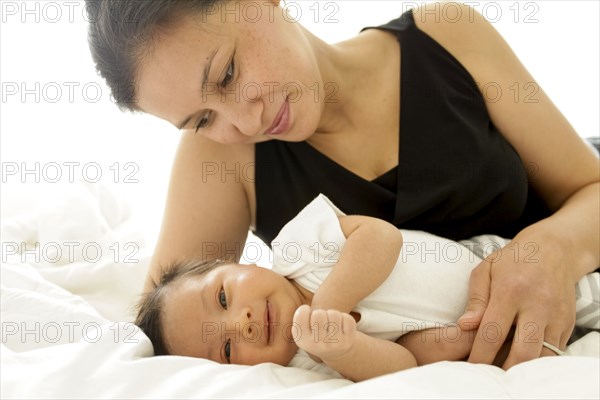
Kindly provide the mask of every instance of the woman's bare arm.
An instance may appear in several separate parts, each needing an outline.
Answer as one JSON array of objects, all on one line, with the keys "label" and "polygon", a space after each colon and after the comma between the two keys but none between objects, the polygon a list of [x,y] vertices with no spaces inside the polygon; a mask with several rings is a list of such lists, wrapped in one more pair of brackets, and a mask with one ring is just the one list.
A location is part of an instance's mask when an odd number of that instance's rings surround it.
[{"label": "woman's bare arm", "polygon": [[[491,363],[513,324],[517,326],[516,337],[505,367],[540,356],[543,340],[564,349],[574,323],[574,285],[584,274],[595,269],[600,263],[600,163],[598,158],[576,133],[573,128],[535,81],[494,27],[472,8],[459,4],[462,17],[451,21],[426,12],[427,5],[414,11],[416,25],[437,41],[460,61],[482,88],[489,82],[509,93],[511,87],[532,88],[536,91],[532,102],[505,95],[492,99],[482,93],[492,122],[518,153],[527,169],[531,183],[555,213],[520,232],[509,245],[515,257],[503,257],[492,265],[483,263],[474,270],[470,286],[468,310],[472,313],[460,320],[464,328],[494,324],[499,327],[500,337],[496,342],[487,341],[481,331],[476,338],[469,361]],[[536,247],[536,262],[527,262],[523,256],[530,254],[531,245]]]},{"label": "woman's bare arm", "polygon": [[192,133],[183,133],[173,166],[161,231],[151,263],[146,282],[145,289],[151,288],[151,282],[157,280],[160,275],[160,269],[177,260],[193,258],[210,259],[215,258],[239,260],[243,250],[251,221],[251,214],[246,192],[248,185],[253,185],[253,168],[248,168],[247,163],[253,162],[253,146],[229,144],[225,146],[211,141]]}]

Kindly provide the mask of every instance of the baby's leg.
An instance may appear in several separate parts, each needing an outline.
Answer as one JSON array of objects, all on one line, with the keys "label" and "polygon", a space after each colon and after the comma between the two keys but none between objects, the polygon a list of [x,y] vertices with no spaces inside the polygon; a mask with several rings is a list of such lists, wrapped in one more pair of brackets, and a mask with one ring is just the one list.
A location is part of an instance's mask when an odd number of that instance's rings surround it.
[{"label": "baby's leg", "polygon": [[[465,361],[468,359],[477,330],[467,331],[461,331],[457,326],[451,325],[448,326],[417,331],[406,334],[399,338],[396,342],[409,350],[415,357],[419,366],[440,361]],[[508,355],[513,334],[512,329],[510,333],[495,359],[492,365],[502,366]]]},{"label": "baby's leg", "polygon": [[416,358],[418,365],[423,365],[441,361],[457,361],[466,359],[470,352],[474,337],[474,331],[461,331],[459,327],[454,325],[437,328],[433,328],[411,332],[401,337],[395,342],[407,348]]}]

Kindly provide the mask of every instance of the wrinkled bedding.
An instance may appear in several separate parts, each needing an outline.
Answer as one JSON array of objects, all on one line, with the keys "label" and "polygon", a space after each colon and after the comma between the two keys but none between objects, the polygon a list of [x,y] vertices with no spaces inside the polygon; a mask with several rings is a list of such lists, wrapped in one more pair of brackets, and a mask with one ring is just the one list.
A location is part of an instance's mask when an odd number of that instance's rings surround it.
[{"label": "wrinkled bedding", "polygon": [[521,364],[507,371],[493,366],[454,362],[443,362],[396,373],[359,383],[335,379],[310,371],[267,364],[250,367],[217,364],[206,360],[175,356],[155,357],[148,338],[132,324],[135,300],[142,287],[151,252],[144,242],[143,231],[132,222],[132,208],[102,186],[78,184],[41,196],[37,207],[27,213],[5,217],[2,221],[1,309],[2,329],[1,362],[1,398],[211,398],[215,397],[308,398],[358,398],[367,397],[408,398],[600,398],[600,333],[592,332],[572,344],[564,357],[546,357]]}]

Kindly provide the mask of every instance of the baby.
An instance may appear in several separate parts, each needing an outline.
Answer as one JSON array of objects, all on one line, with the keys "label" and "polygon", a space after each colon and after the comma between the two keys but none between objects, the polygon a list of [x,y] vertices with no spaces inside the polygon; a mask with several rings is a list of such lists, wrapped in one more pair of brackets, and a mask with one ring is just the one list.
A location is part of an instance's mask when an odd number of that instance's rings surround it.
[{"label": "baby", "polygon": [[474,338],[471,332],[462,332],[455,323],[465,309],[470,271],[482,261],[482,249],[498,250],[509,242],[494,236],[477,237],[473,242],[458,243],[422,232],[401,230],[382,220],[361,216],[346,216],[321,194],[283,228],[272,244],[275,258],[272,269],[220,261],[188,262],[166,270],[156,288],[142,297],[136,322],[152,341],[157,355],[168,354],[206,358],[217,362],[250,365],[268,362],[329,372],[331,368],[346,378],[357,381],[436,361],[465,359],[468,355]]}]

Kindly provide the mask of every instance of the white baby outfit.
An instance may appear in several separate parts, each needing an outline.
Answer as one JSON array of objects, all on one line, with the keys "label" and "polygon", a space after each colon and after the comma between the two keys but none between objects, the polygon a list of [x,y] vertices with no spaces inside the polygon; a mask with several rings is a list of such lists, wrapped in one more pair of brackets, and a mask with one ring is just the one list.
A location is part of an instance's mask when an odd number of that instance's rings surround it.
[{"label": "white baby outfit", "polygon": [[[402,251],[396,265],[385,282],[356,306],[353,311],[361,314],[357,329],[372,336],[393,341],[410,331],[439,327],[456,322],[463,312],[466,305],[470,272],[487,255],[505,246],[510,241],[493,235],[480,236],[468,241],[457,242],[420,231],[402,230],[403,242]],[[284,226],[272,243],[274,255],[273,271],[295,281],[314,294],[337,263],[346,240],[337,217],[345,215],[323,195],[319,195],[298,214],[294,219]],[[594,329],[600,328],[598,297],[599,273],[587,275],[578,285],[578,311],[588,308],[583,319]],[[300,349],[289,365],[340,376],[325,365],[316,363],[304,351]],[[515,257],[507,252],[499,256]],[[530,260],[535,261],[534,248]],[[579,314],[577,322],[582,322]],[[372,268],[367,264],[363,268]]]}]

